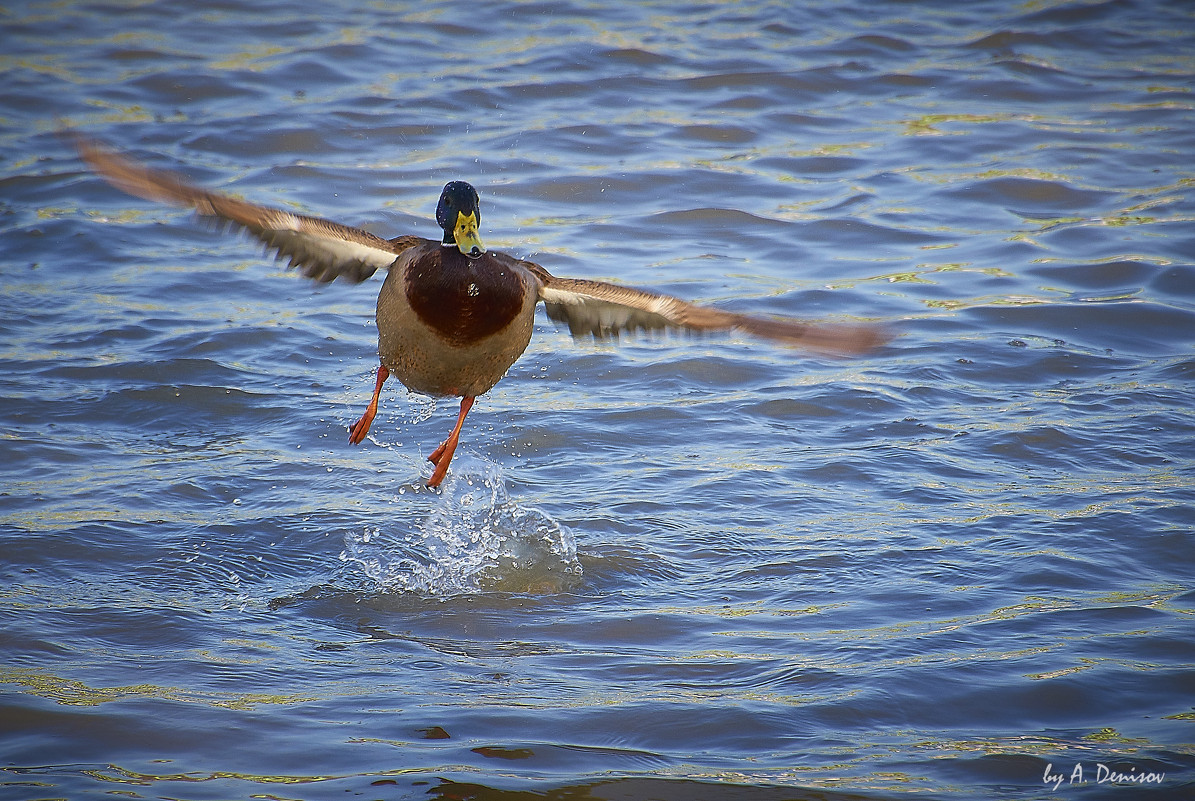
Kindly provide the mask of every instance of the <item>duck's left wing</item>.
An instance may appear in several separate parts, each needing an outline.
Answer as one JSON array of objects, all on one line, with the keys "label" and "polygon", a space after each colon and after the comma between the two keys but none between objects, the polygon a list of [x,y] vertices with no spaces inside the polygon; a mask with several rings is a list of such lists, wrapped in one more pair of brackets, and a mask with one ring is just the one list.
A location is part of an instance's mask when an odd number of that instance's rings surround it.
[{"label": "duck's left wing", "polygon": [[539,295],[550,319],[567,324],[574,337],[589,335],[599,338],[615,338],[623,331],[672,328],[695,331],[720,331],[733,330],[829,355],[843,356],[862,353],[874,349],[890,338],[881,326],[861,324],[807,323],[784,317],[765,318],[724,311],[690,303],[675,297],[604,282],[553,276],[540,266],[523,260],[523,265],[538,278],[540,285]]},{"label": "duck's left wing", "polygon": [[416,237],[401,237],[388,241],[365,231],[328,220],[296,214],[280,209],[253,204],[194,186],[174,173],[151,169],[82,137],[76,137],[77,150],[90,168],[124,192],[147,199],[195,209],[198,214],[249,231],[275,253],[277,258],[288,258],[290,267],[298,268],[304,276],[320,282],[328,282],[341,277],[353,282],[363,281],[380,269],[388,268],[402,251],[419,241]]}]

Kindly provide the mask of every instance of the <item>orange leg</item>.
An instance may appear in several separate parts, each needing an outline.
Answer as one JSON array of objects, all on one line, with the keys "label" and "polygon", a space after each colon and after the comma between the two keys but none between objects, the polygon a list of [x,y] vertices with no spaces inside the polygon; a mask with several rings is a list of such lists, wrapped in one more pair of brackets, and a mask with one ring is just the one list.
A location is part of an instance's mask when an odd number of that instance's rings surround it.
[{"label": "orange leg", "polygon": [[432,487],[438,486],[445,476],[459,440],[459,436],[465,419],[474,402],[474,397],[462,397],[457,423],[449,436],[428,458],[435,466],[432,476],[428,479],[427,486]]},{"label": "orange leg", "polygon": [[376,414],[380,393],[385,382],[389,376],[389,372],[385,365],[379,365],[375,389],[371,400],[364,414],[350,429],[349,440],[353,445],[362,442],[368,432]]}]

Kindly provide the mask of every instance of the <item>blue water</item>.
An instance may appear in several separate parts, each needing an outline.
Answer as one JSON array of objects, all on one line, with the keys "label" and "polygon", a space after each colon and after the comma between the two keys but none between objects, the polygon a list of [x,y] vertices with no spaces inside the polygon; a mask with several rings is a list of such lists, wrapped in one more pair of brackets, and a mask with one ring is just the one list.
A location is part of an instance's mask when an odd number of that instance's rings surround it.
[{"label": "blue water", "polygon": [[[0,13],[0,798],[572,799],[1191,798],[1195,788],[1195,7],[1186,2],[680,3],[171,3],[26,3]],[[564,275],[620,281],[739,311],[889,325],[896,338],[864,358],[830,361],[741,337],[636,336],[615,345],[575,342],[541,315],[529,352],[471,414],[445,485],[427,490],[428,455],[455,421],[456,402],[409,396],[391,381],[369,440],[355,448],[345,441],[373,386],[376,283],[314,287],[262,255],[258,245],[116,190],[85,170],[61,130],[74,129],[217,190],[365,227],[381,235],[428,234],[441,185],[459,177],[481,190],[484,240]]]}]

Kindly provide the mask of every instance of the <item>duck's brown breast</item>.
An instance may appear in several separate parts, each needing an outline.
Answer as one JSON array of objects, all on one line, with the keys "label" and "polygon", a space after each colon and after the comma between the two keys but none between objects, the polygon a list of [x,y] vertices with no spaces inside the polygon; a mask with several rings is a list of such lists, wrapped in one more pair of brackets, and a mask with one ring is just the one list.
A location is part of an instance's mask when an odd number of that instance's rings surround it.
[{"label": "duck's brown breast", "polygon": [[526,301],[527,288],[522,275],[489,254],[470,260],[454,248],[440,247],[408,266],[404,284],[407,302],[419,320],[451,345],[466,346],[495,335],[510,325],[523,311]]}]

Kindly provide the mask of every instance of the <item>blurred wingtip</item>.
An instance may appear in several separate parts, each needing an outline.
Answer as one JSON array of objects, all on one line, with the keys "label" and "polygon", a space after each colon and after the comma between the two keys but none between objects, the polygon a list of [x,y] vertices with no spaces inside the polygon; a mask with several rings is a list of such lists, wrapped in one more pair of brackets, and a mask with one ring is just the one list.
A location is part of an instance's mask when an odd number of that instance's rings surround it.
[{"label": "blurred wingtip", "polygon": [[747,317],[740,320],[737,327],[751,334],[769,339],[778,343],[832,357],[847,357],[864,355],[880,348],[892,340],[894,335],[890,329],[879,324],[825,323],[809,324],[786,320]]},{"label": "blurred wingtip", "polygon": [[204,200],[204,192],[193,187],[175,173],[164,170],[151,169],[131,159],[100,141],[72,131],[67,131],[62,134],[72,141],[81,159],[91,170],[112,185],[128,194],[150,200],[174,205],[197,206]]},{"label": "blurred wingtip", "polygon": [[824,355],[839,357],[861,356],[874,352],[891,341],[894,335],[887,327],[875,324],[829,324],[814,326],[806,342],[802,343],[804,347]]},{"label": "blurred wingtip", "polygon": [[72,146],[80,157],[91,169],[95,170],[97,165],[106,157],[114,156],[115,151],[97,139],[87,136],[74,129],[67,128],[60,130],[58,134],[61,139]]}]

